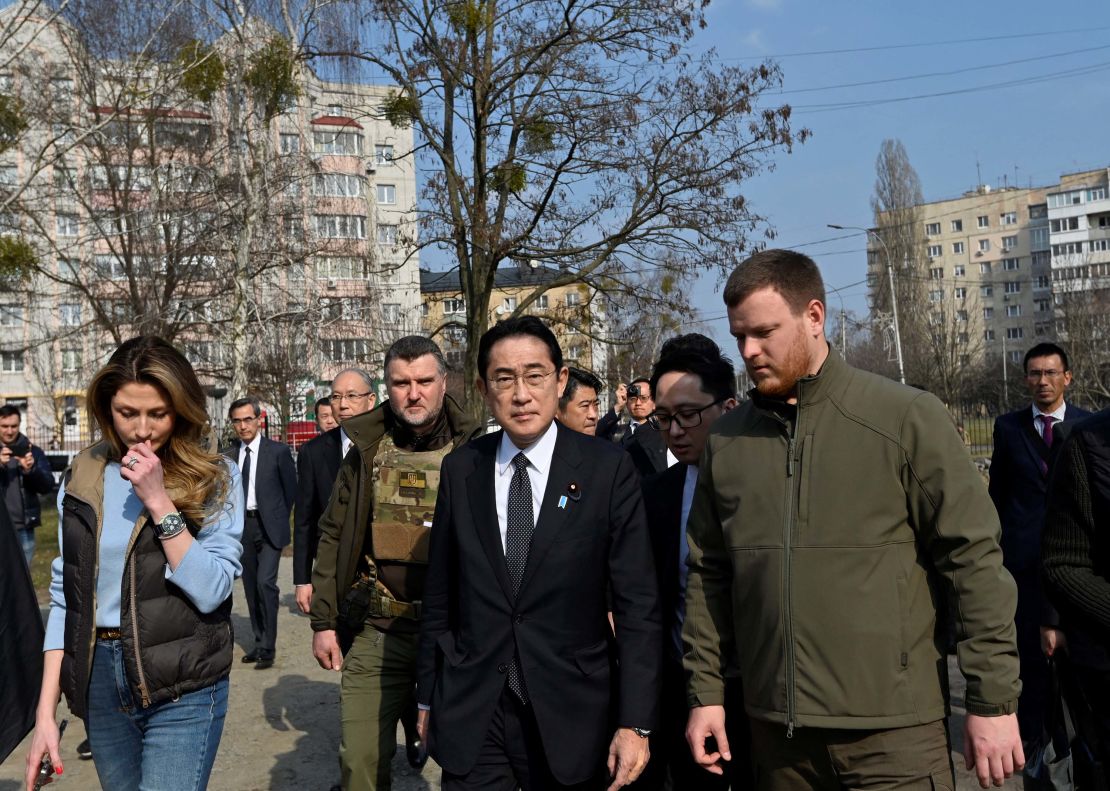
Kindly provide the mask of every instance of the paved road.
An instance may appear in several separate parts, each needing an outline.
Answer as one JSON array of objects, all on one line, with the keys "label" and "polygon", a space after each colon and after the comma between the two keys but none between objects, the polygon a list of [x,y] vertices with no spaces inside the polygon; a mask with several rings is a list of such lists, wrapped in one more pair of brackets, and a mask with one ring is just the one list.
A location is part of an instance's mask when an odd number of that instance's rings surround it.
[{"label": "paved road", "polygon": [[[245,649],[239,645],[231,678],[230,707],[210,787],[215,791],[327,791],[338,779],[336,752],[339,735],[338,706],[338,674],[320,669],[310,653],[311,632],[307,619],[294,609],[291,558],[282,558],[278,581],[283,595],[279,617],[278,654],[274,669],[258,671],[237,661]],[[90,791],[99,787],[92,761],[79,761],[73,749],[85,736],[80,721],[72,721],[63,743],[64,774],[54,786],[59,791]],[[394,760],[394,790],[411,791],[439,788],[439,769],[431,761],[421,774],[413,772],[400,750]],[[0,791],[19,791],[26,743],[0,766]],[[951,664],[953,703],[952,733],[955,746],[963,745],[962,679]],[[235,630],[240,640],[250,632],[242,589],[237,585],[233,615]],[[962,757],[954,751],[961,791],[977,788],[974,778],[964,773]],[[1019,789],[1020,783],[1011,781],[1006,788]]]}]

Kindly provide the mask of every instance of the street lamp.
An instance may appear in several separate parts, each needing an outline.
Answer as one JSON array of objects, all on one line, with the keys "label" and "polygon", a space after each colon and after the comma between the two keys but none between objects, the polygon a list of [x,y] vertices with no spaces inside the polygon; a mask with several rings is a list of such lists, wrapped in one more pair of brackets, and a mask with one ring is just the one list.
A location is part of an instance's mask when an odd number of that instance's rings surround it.
[{"label": "street lamp", "polygon": [[829,228],[839,230],[856,230],[871,236],[882,246],[886,260],[886,266],[891,294],[891,301],[894,337],[899,374],[899,381],[905,385],[905,377],[902,348],[899,325],[897,304],[894,280],[894,273],[888,246],[879,234],[872,229],[856,226],[846,226],[835,224],[826,224]]}]

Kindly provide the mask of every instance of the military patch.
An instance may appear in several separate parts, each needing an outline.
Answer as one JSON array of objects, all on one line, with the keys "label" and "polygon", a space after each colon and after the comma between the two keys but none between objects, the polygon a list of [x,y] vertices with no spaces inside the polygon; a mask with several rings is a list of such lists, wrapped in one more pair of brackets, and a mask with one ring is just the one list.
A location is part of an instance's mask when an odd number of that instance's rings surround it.
[{"label": "military patch", "polygon": [[425,473],[421,471],[405,471],[398,478],[399,491],[402,497],[420,498],[424,493],[427,488],[427,477]]}]

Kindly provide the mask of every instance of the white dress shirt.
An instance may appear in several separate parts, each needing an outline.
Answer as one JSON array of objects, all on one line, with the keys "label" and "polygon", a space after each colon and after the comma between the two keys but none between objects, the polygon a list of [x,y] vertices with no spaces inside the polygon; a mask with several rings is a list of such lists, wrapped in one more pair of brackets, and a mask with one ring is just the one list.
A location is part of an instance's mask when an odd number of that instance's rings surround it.
[{"label": "white dress shirt", "polygon": [[1043,440],[1044,434],[1044,421],[1038,418],[1045,415],[1055,418],[1056,424],[1064,420],[1066,409],[1066,405],[1062,400],[1059,408],[1051,412],[1042,412],[1034,403],[1032,406],[1035,427]]},{"label": "white dress shirt", "polygon": [[538,522],[541,505],[547,484],[558,430],[554,420],[547,429],[533,444],[526,448],[518,448],[511,440],[507,432],[503,433],[495,463],[495,490],[496,512],[503,549],[505,549],[509,490],[515,468],[512,462],[518,453],[523,451],[529,462],[527,469],[531,488],[533,524]]},{"label": "white dress shirt", "polygon": [[686,472],[682,495],[678,565],[678,580],[679,588],[676,606],[676,618],[675,625],[672,635],[672,640],[677,650],[677,656],[681,657],[683,653],[682,644],[682,629],[685,613],[685,593],[688,575],[687,559],[689,554],[689,546],[687,536],[687,525],[692,506],[692,502],[698,479],[699,469],[696,465],[688,465]]},{"label": "white dress shirt", "polygon": [[257,500],[255,486],[259,450],[261,442],[261,435],[259,431],[248,445],[241,444],[238,461],[240,470],[243,470],[246,448],[249,447],[251,452],[251,467],[249,473],[249,481],[247,481],[245,510],[257,510]]}]

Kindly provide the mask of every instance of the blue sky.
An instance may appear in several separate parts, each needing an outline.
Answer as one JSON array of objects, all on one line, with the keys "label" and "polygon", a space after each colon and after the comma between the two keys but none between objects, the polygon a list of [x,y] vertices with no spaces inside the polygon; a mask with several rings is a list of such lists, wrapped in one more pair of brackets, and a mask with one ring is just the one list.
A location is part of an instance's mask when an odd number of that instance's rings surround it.
[{"label": "blue sky", "polygon": [[[697,50],[716,47],[719,58],[731,60],[777,56],[784,73],[784,92],[778,100],[795,106],[794,122],[812,129],[813,137],[791,155],[776,157],[776,170],[752,181],[744,193],[779,235],[773,245],[798,248],[817,259],[829,286],[839,287],[865,279],[863,237],[825,241],[845,234],[826,228],[826,224],[869,225],[875,159],[883,138],[901,138],[921,179],[926,201],[952,197],[976,186],[978,162],[983,184],[1049,184],[1065,172],[1110,166],[1110,21],[1106,0],[1078,0],[1059,6],[1024,0],[915,3],[873,0],[849,2],[802,0],[722,0],[709,6],[708,26],[692,43]],[[700,278],[691,299],[719,341],[728,341],[716,276]],[[1017,84],[931,98],[830,111],[807,110],[805,105],[837,104],[966,90],[999,83]],[[942,72],[946,75],[816,92],[808,89]],[[843,291],[847,308],[866,313],[865,286],[858,285]],[[792,55],[831,50],[862,50],[893,45],[899,48],[829,54]]]}]

